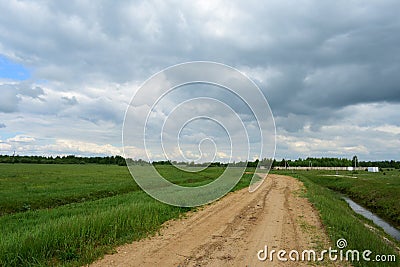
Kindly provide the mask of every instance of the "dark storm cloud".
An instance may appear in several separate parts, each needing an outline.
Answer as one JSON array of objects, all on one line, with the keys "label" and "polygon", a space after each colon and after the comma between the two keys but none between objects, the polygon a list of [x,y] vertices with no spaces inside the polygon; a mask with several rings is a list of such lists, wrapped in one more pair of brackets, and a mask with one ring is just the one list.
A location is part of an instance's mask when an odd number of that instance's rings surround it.
[{"label": "dark storm cloud", "polygon": [[[297,112],[299,108],[291,97],[296,96],[299,103],[336,107],[365,102],[384,101],[399,101],[399,64],[400,22],[397,11],[400,7],[398,1],[386,1],[371,3],[354,1],[316,2],[303,1],[287,4],[280,1],[235,3],[221,3],[196,9],[188,4],[180,5],[177,9],[174,5],[161,2],[116,2],[101,1],[96,3],[64,2],[37,2],[3,4],[2,10],[7,10],[1,18],[0,41],[5,50],[12,47],[14,56],[34,66],[36,74],[48,79],[78,80],[82,81],[96,77],[103,77],[116,81],[126,81],[134,79],[145,79],[152,71],[168,65],[188,60],[207,59],[238,66],[243,65],[251,67],[272,67],[282,72],[282,79],[271,83],[271,101],[277,113]],[[282,100],[290,104],[286,112],[281,104]]]},{"label": "dark storm cloud", "polygon": [[6,51],[8,47],[13,48],[13,54],[18,58],[34,65],[39,73],[50,78],[84,79],[93,75],[105,75],[117,81],[130,80],[158,68],[187,60],[214,60],[233,65],[262,66],[273,66],[286,71],[287,67],[298,67],[299,75],[305,76],[310,72],[335,66],[343,66],[344,70],[350,65],[370,68],[372,72],[377,70],[382,71],[382,78],[392,77],[399,67],[396,63],[400,56],[398,45],[400,38],[398,34],[400,23],[397,12],[400,5],[397,1],[383,1],[379,3],[368,3],[353,1],[317,2],[303,1],[287,4],[280,1],[235,3],[216,3],[214,7],[196,8],[187,3],[176,7],[172,4],[145,1],[129,2],[118,2],[102,1],[91,3],[47,2],[7,3],[1,9],[6,11],[0,19],[1,23],[0,40]]}]

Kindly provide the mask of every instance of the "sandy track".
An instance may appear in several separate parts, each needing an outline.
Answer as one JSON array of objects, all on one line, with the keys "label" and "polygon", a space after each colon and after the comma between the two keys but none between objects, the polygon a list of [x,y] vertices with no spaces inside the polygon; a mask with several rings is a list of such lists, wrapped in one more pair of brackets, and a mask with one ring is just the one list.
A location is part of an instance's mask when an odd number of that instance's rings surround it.
[{"label": "sandy track", "polygon": [[[93,264],[93,266],[276,266],[283,263],[277,260],[262,262],[257,259],[257,252],[267,245],[269,250],[273,249],[278,250],[285,248],[288,252],[293,249],[300,251],[304,249],[321,249],[330,247],[319,219],[319,215],[308,201],[300,196],[301,192],[304,188],[301,182],[293,178],[279,175],[269,175],[261,186],[255,193],[249,193],[247,188],[229,194],[220,200],[203,208],[196,212],[191,212],[186,218],[167,222],[162,229],[159,235],[119,247],[116,254],[108,255]],[[311,266],[303,262],[285,262],[284,266]]]}]

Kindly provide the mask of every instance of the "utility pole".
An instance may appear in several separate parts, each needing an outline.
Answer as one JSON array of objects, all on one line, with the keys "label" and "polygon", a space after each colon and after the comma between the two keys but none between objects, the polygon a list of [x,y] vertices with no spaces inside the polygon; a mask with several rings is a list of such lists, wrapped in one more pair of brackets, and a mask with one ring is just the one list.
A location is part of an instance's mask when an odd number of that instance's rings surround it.
[{"label": "utility pole", "polygon": [[290,168],[290,166],[287,160],[285,158],[285,167],[287,170],[289,166]]},{"label": "utility pole", "polygon": [[353,161],[354,169],[356,169],[358,160],[358,158],[355,154],[355,156],[353,156]]}]

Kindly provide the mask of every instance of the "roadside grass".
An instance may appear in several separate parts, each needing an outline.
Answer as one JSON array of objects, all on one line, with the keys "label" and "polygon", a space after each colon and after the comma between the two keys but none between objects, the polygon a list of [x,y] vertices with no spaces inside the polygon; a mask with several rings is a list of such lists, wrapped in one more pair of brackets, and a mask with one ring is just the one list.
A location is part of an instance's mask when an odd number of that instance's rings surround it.
[{"label": "roadside grass", "polygon": [[360,258],[362,258],[361,253],[365,250],[370,250],[374,253],[370,255],[370,259],[374,259],[376,255],[396,255],[396,262],[378,262],[372,261],[368,262],[363,260],[350,262],[354,266],[399,266],[400,255],[396,249],[394,244],[400,245],[394,241],[391,243],[386,241],[382,236],[386,236],[382,230],[374,231],[369,230],[365,225],[372,223],[361,216],[354,213],[344,200],[342,200],[339,194],[315,182],[315,179],[326,179],[318,176],[322,172],[314,172],[298,171],[294,173],[290,172],[284,172],[280,171],[279,174],[285,174],[296,178],[303,182],[307,189],[306,196],[319,212],[323,223],[333,245],[333,249],[336,249],[336,241],[341,238],[346,239],[348,246],[344,249],[344,253],[348,250],[356,250],[360,251]]},{"label": "roadside grass", "polygon": [[[36,210],[28,210],[0,216],[0,266],[77,266],[90,263],[106,253],[111,253],[116,246],[137,240],[156,233],[165,221],[179,217],[191,209],[170,206],[157,201],[147,195],[135,185],[126,168],[116,166],[106,169],[112,166],[91,165],[89,169],[81,168],[83,176],[79,175],[78,165],[33,165],[20,167],[14,164],[17,179],[12,183],[7,181],[10,193],[2,186],[2,194],[8,196],[12,202],[12,194],[16,194],[16,199],[22,199],[26,193],[22,182],[29,188],[33,185],[45,188],[52,197],[47,197],[43,194],[34,194],[30,196],[28,204],[41,203],[41,207]],[[99,189],[118,192],[113,196],[109,196],[98,199],[87,199],[83,201],[47,208],[54,198],[62,198],[68,195],[61,191],[64,185],[71,194],[76,187],[78,197],[92,194],[91,189],[95,191]],[[171,179],[186,185],[193,183],[206,183],[215,179],[223,168],[213,167],[198,178],[191,173],[186,176],[174,175],[175,170],[168,165],[161,168]],[[242,178],[232,191],[240,189],[249,185],[252,174],[244,174]],[[82,182],[83,189],[79,189],[80,182],[89,180],[94,184],[98,178],[100,185],[91,187]],[[131,191],[127,192],[121,188],[121,184],[125,184]],[[6,166],[7,172],[12,175],[12,166]],[[48,185],[47,175],[56,189]],[[8,179],[6,174],[2,173],[3,180]],[[45,167],[50,167],[48,176]],[[29,168],[34,170],[31,174]],[[107,173],[111,178],[106,178]]]},{"label": "roadside grass", "polygon": [[[309,177],[313,182],[342,193],[348,196],[361,205],[367,208],[395,226],[400,229],[400,172],[397,170],[384,170],[383,172],[375,173],[370,173],[363,171],[359,171],[351,174],[358,178],[351,179],[344,177],[322,176],[314,175],[311,171]],[[342,175],[349,175],[348,172],[343,172]]]},{"label": "roadside grass", "polygon": [[155,233],[162,223],[169,219],[176,218],[188,209],[169,206],[154,200],[141,191],[82,203],[71,204],[51,210],[40,210],[14,214],[1,217],[0,222],[2,234],[0,244],[0,266],[28,266],[33,265],[41,266],[60,265],[75,266],[89,263],[106,252],[110,252],[112,247],[127,242],[140,239],[147,235]]}]

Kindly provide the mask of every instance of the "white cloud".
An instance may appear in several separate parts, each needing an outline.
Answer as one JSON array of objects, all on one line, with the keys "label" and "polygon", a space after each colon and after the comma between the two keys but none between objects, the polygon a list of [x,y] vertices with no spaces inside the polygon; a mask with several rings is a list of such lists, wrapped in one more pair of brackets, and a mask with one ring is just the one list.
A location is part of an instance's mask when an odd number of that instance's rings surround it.
[{"label": "white cloud", "polygon": [[398,126],[385,124],[380,126],[374,127],[375,130],[380,131],[387,133],[396,135],[400,135],[400,126]]},{"label": "white cloud", "polygon": [[25,143],[30,143],[35,141],[35,138],[31,137],[32,136],[21,135],[17,135],[15,136],[7,139],[7,142]]},{"label": "white cloud", "polygon": [[3,152],[5,153],[3,154],[7,154],[12,153],[12,146],[10,144],[6,143],[5,143],[0,140],[0,155],[2,151]]},{"label": "white cloud", "polygon": [[74,140],[67,140],[59,139],[53,144],[45,146],[48,150],[53,151],[62,151],[66,153],[76,153],[85,155],[89,154],[112,155],[121,155],[122,151],[120,147],[116,147],[110,144],[99,145],[99,144],[89,142],[85,142]]}]

